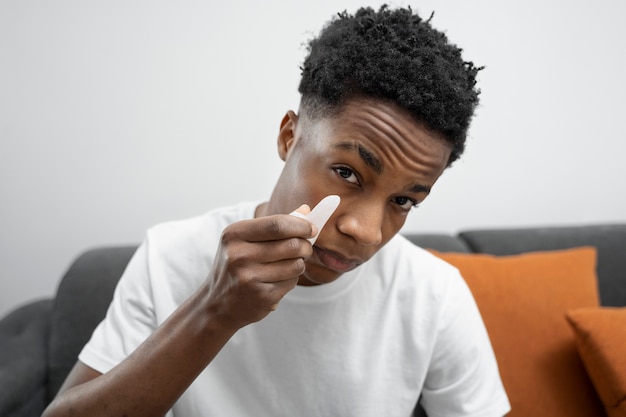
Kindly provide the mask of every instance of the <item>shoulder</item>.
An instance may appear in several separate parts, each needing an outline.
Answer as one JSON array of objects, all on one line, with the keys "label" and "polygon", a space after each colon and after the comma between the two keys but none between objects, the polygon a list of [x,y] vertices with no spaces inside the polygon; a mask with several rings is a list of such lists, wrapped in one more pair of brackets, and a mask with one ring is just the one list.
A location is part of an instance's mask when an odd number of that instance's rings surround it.
[{"label": "shoulder", "polygon": [[221,234],[224,228],[235,222],[253,217],[255,209],[258,203],[246,202],[241,204],[211,210],[202,215],[186,219],[162,223],[152,227],[147,232],[145,243],[148,266],[153,279],[163,281],[176,281],[185,280],[190,286],[204,279],[213,261],[213,257],[218,248]]},{"label": "shoulder", "polygon": [[385,275],[398,279],[408,280],[413,283],[418,282],[426,282],[433,285],[442,286],[446,286],[453,282],[463,281],[459,273],[458,269],[430,252],[416,245],[403,236],[398,234],[388,242],[388,244],[373,258],[378,267],[385,271]]},{"label": "shoulder", "polygon": [[417,246],[401,235],[395,237],[370,260],[367,270],[369,275],[376,277],[380,290],[384,293],[387,301],[393,300],[398,303],[399,310],[411,316],[429,317],[428,324],[422,324],[429,327],[432,336],[440,329],[440,325],[453,313],[454,306],[460,304],[465,305],[472,304],[473,300],[468,288],[458,269],[426,250]]},{"label": "shoulder", "polygon": [[431,308],[439,313],[439,319],[444,321],[460,319],[456,315],[465,310],[475,311],[476,307],[474,299],[468,286],[457,267],[454,266],[437,256],[432,252],[417,246],[403,236],[396,236],[387,251],[388,265],[394,264],[397,271],[395,276],[411,282],[403,284],[412,286],[419,285],[418,290],[427,293],[427,299],[431,300]]},{"label": "shoulder", "polygon": [[[424,386],[422,403],[431,415],[467,415],[463,410],[472,410],[479,415],[503,415],[509,406],[502,386],[492,348],[479,311],[469,288],[457,268],[449,264],[432,253],[415,245],[402,236],[396,236],[385,249],[382,258],[389,268],[395,268],[396,276],[402,288],[411,290],[402,292],[402,299],[417,300],[421,314],[420,325],[426,329],[431,341],[430,362]],[[478,414],[480,410],[487,410],[491,407],[496,413]],[[428,321],[422,317],[431,317]]]},{"label": "shoulder", "polygon": [[185,219],[166,222],[158,224],[150,228],[147,233],[148,244],[151,250],[158,248],[164,250],[171,250],[176,251],[202,247],[206,250],[207,246],[214,246],[225,227],[232,223],[253,217],[255,209],[258,203],[252,202],[245,202],[236,205],[213,209],[201,215]]}]

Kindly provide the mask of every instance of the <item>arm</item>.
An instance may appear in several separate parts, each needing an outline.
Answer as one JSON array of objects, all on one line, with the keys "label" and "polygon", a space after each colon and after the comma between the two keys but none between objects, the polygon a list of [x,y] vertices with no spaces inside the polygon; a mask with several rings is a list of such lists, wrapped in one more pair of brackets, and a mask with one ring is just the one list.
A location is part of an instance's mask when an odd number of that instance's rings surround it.
[{"label": "arm", "polygon": [[275,309],[282,297],[297,284],[298,277],[304,270],[304,259],[312,254],[312,247],[306,239],[316,234],[309,222],[291,216],[278,215],[235,223],[224,230],[212,272],[206,282],[188,299],[149,337],[127,358],[109,372],[103,375],[79,362],[71,372],[56,398],[44,413],[45,417],[76,415],[86,416],[115,415],[140,416],[164,415],[239,328],[260,320]]}]

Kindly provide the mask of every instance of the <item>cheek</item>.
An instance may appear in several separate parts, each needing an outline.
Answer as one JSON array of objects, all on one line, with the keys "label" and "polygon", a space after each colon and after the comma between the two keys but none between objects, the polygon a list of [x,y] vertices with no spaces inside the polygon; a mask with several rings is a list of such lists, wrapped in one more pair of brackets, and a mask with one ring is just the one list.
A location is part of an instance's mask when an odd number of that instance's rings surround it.
[{"label": "cheek", "polygon": [[[391,213],[387,214],[387,215],[383,223],[382,232],[382,242],[381,247],[385,244],[399,232],[403,226],[407,218],[407,214],[398,214],[396,209],[390,208]],[[397,213],[393,213],[394,210]]]},{"label": "cheek", "polygon": [[315,164],[312,164],[307,161],[298,161],[294,160],[286,163],[280,178],[280,188],[283,201],[287,203],[283,208],[283,212],[291,211],[303,204],[307,204],[312,208],[323,198],[330,194],[329,188],[325,182],[321,177],[322,176],[315,168]]},{"label": "cheek", "polygon": [[291,165],[285,167],[286,175],[293,191],[299,194],[308,193],[309,197],[308,201],[318,200],[329,194],[329,188],[331,188],[330,177],[330,173],[325,170],[324,165],[320,160],[312,157],[295,159]]}]

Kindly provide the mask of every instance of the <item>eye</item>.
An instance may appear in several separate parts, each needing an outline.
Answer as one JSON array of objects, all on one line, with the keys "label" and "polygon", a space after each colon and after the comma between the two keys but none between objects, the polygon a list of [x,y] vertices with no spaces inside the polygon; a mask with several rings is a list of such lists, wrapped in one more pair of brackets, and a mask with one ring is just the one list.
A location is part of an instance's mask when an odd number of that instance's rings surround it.
[{"label": "eye", "polygon": [[415,200],[407,197],[393,197],[392,201],[399,206],[404,210],[409,211],[412,207],[417,207],[419,203]]},{"label": "eye", "polygon": [[337,167],[332,169],[337,173],[337,175],[350,183],[358,185],[359,183],[357,176],[353,170],[349,168],[345,167]]}]

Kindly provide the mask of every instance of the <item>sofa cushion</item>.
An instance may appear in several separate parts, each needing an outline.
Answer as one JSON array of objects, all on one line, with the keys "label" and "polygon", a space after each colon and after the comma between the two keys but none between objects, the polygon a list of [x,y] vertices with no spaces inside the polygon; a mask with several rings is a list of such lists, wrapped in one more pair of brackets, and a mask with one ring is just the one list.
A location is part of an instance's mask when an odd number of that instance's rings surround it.
[{"label": "sofa cushion", "polygon": [[583,417],[604,415],[604,410],[576,350],[574,336],[565,319],[566,311],[576,308],[598,305],[595,271],[596,252],[592,247],[558,251],[497,257],[490,255],[435,253],[459,269],[473,293],[491,339],[503,381],[511,402],[512,410],[509,416],[554,416]]},{"label": "sofa cushion", "polygon": [[70,370],[76,362],[79,352],[89,339],[94,329],[103,318],[112,299],[114,288],[137,247],[123,247],[100,248],[87,251],[78,257],[64,276],[58,289],[54,304],[52,315],[48,367],[49,376],[48,387],[48,402],[55,396]]},{"label": "sofa cushion", "polygon": [[593,246],[598,250],[597,270],[598,282],[601,304],[605,306],[626,306],[626,257],[623,252],[626,247],[626,224],[596,225],[561,227],[528,228],[468,231],[458,234],[474,252],[507,255],[533,251],[541,251],[561,249],[584,246]]},{"label": "sofa cushion", "polygon": [[605,308],[590,308],[578,309],[568,312],[567,318],[575,332],[577,345],[580,355],[609,416],[614,417],[626,417],[626,308]]},{"label": "sofa cushion", "polygon": [[50,322],[50,314],[52,307],[52,300],[46,299],[28,304],[13,311],[0,322],[0,415],[13,417],[40,415],[47,404],[45,392],[46,370],[46,353]]}]

